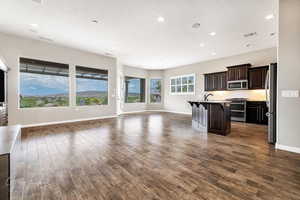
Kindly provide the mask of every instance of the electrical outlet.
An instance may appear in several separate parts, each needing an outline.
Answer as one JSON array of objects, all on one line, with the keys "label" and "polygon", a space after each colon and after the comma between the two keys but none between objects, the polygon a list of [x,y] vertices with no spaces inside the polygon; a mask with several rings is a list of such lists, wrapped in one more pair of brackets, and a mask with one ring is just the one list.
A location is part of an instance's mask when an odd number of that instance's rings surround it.
[{"label": "electrical outlet", "polygon": [[283,97],[290,98],[298,98],[299,96],[299,90],[283,90],[281,93],[282,98]]}]

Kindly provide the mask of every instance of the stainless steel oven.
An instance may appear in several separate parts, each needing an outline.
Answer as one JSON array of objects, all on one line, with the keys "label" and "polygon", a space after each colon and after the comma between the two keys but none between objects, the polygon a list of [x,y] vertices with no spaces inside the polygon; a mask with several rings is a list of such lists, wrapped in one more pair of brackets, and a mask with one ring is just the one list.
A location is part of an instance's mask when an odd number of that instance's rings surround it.
[{"label": "stainless steel oven", "polygon": [[239,98],[235,98],[233,99],[226,99],[230,101],[231,101],[230,106],[231,116],[231,120],[234,121],[242,122],[246,122],[246,107],[247,99]]},{"label": "stainless steel oven", "polygon": [[227,84],[227,89],[230,90],[244,90],[248,89],[248,80],[240,80],[236,81],[228,81]]}]

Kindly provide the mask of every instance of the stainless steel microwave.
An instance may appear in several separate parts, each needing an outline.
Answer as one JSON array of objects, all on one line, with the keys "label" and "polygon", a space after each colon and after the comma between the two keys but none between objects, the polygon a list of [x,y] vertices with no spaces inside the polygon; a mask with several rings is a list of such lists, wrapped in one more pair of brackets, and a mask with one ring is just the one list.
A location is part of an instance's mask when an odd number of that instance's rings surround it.
[{"label": "stainless steel microwave", "polygon": [[227,84],[227,89],[230,90],[247,90],[248,88],[248,80],[239,80],[235,81],[228,81]]}]

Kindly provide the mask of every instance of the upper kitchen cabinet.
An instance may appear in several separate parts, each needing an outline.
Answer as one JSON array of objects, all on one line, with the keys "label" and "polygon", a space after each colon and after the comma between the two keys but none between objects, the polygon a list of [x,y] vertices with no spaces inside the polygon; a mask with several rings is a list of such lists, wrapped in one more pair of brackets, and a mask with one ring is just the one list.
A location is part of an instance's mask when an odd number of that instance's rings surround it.
[{"label": "upper kitchen cabinet", "polygon": [[265,88],[265,84],[267,72],[268,70],[268,66],[261,66],[263,67],[259,67],[251,68],[249,70],[249,89],[263,89]]},{"label": "upper kitchen cabinet", "polygon": [[205,78],[205,91],[219,91],[226,90],[227,88],[227,73],[225,72],[220,72],[216,73],[204,74]]},{"label": "upper kitchen cabinet", "polygon": [[251,67],[251,64],[243,64],[241,65],[231,66],[227,67],[228,70],[227,75],[227,79],[228,81],[232,81],[247,80],[248,78],[248,68]]}]

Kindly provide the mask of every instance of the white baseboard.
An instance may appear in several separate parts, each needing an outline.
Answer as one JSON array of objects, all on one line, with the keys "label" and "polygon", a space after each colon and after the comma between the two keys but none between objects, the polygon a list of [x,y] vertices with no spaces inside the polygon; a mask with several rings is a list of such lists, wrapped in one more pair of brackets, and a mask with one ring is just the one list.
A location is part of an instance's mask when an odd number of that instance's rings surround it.
[{"label": "white baseboard", "polygon": [[123,112],[120,114],[132,114],[136,113],[149,112],[167,112],[164,110],[141,110],[137,111],[133,111],[127,112]]},{"label": "white baseboard", "polygon": [[[118,115],[115,115],[111,116],[105,116],[92,118],[88,118],[72,120],[58,121],[42,123],[32,124],[23,125],[20,127],[25,128],[34,127],[43,126],[52,125],[61,124],[77,122],[85,121],[96,120],[102,119],[113,118],[118,117]],[[123,114],[130,114],[146,112],[165,112],[179,114],[191,115],[191,113],[181,112],[172,111],[166,110],[139,110],[141,111],[136,111],[126,112],[120,113]]]},{"label": "white baseboard", "polygon": [[175,111],[165,110],[165,112],[173,113],[178,114],[191,115],[192,115],[192,113],[186,112],[179,112]]},{"label": "white baseboard", "polygon": [[300,155],[300,148],[296,147],[287,146],[278,144],[276,142],[275,148],[278,149],[292,152],[297,153],[299,153]]},{"label": "white baseboard", "polygon": [[140,110],[139,111],[135,111],[125,112],[120,113],[122,114],[132,114],[137,113],[146,112],[146,110]]},{"label": "white baseboard", "polygon": [[192,113],[185,112],[181,112],[166,110],[140,110],[138,111],[124,112],[121,114],[132,114],[136,113],[149,112],[165,112],[177,114],[192,115]]},{"label": "white baseboard", "polygon": [[85,121],[97,120],[101,119],[114,118],[118,116],[116,115],[112,115],[114,116],[105,116],[92,118],[88,118],[72,120],[60,121],[50,122],[34,124],[23,125],[20,127],[25,128],[41,126],[53,125],[60,124],[69,123]]}]

